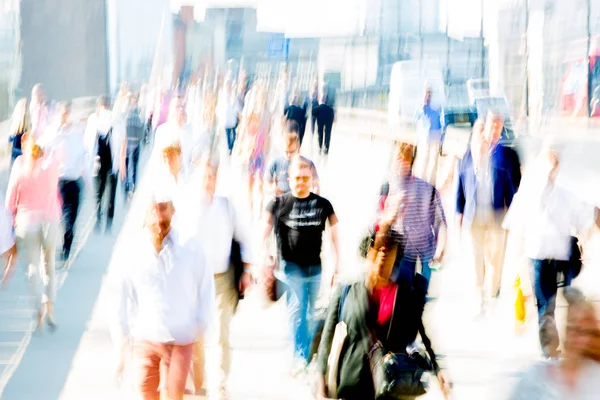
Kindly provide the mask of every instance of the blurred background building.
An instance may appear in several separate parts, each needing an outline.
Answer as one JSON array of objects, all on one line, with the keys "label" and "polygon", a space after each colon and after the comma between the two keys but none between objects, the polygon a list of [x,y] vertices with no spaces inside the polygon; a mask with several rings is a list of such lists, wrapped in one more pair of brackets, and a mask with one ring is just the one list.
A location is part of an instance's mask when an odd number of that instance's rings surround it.
[{"label": "blurred background building", "polygon": [[[43,82],[50,98],[61,99],[115,92],[119,83],[125,80],[137,85],[150,80],[164,87],[183,85],[192,80],[210,75],[215,79],[235,79],[240,69],[245,70],[251,79],[263,79],[273,87],[285,64],[290,75],[290,83],[306,93],[316,75],[336,91],[337,106],[387,110],[393,67],[401,61],[403,74],[418,74],[443,80],[442,102],[448,107],[461,107],[469,102],[467,82],[478,79],[493,95],[506,97],[513,117],[523,118],[600,116],[600,63],[600,2],[593,0],[310,0],[301,3],[284,0],[51,0],[0,0],[0,40],[2,71],[0,75],[0,114],[5,118],[18,96],[27,95],[35,82]],[[423,88],[415,87],[410,89],[416,93]]]}]

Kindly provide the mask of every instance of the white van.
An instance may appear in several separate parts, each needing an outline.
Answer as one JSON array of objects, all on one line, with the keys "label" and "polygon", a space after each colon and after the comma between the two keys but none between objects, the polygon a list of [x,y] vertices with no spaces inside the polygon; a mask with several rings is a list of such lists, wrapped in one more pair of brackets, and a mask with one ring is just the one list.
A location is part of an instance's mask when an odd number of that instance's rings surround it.
[{"label": "white van", "polygon": [[445,88],[441,64],[439,62],[430,60],[411,60],[398,62],[393,65],[390,81],[390,88],[388,102],[388,116],[390,123],[408,123],[412,122],[416,109],[423,104],[425,83],[432,88],[432,99],[431,106],[441,110],[445,99]]}]

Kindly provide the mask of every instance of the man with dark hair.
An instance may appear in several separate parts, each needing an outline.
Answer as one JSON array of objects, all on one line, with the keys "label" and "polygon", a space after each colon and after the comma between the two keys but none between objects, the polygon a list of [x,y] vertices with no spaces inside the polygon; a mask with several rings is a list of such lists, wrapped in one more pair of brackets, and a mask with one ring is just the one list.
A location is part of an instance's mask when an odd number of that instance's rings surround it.
[{"label": "man with dark hair", "polygon": [[[285,154],[282,156],[273,160],[270,165],[265,175],[265,180],[267,184],[265,191],[279,195],[290,191],[290,187],[288,180],[288,172],[290,164],[290,160],[295,156],[299,154],[300,146],[299,133],[299,125],[294,121],[288,121],[284,128],[284,142]],[[312,174],[312,186],[311,191],[316,194],[320,193],[319,179],[316,168],[313,162],[309,160]]]},{"label": "man with dark hair", "polygon": [[335,118],[335,111],[327,102],[327,95],[323,92],[320,97],[320,104],[313,109],[312,113],[316,118],[318,130],[318,137],[319,151],[321,155],[328,155],[331,137],[332,128]]},{"label": "man with dark hair", "polygon": [[290,104],[284,109],[284,114],[288,122],[292,121],[296,123],[298,127],[297,132],[299,136],[299,141],[301,147],[305,131],[307,119],[307,105],[306,101],[301,107],[299,103],[300,97],[297,91],[295,91],[290,98]]},{"label": "man with dark hair", "polygon": [[339,252],[337,226],[338,220],[330,201],[311,192],[312,173],[310,160],[296,155],[290,162],[289,173],[290,192],[277,197],[267,204],[264,221],[263,240],[267,243],[272,231],[276,234],[278,251],[281,261],[281,270],[285,276],[285,280],[289,290],[287,291],[288,311],[294,332],[294,350],[296,372],[301,372],[309,363],[310,348],[315,330],[311,323],[316,301],[320,290],[322,266],[321,256],[323,236],[327,221],[329,223],[335,259],[332,283],[338,271]]}]

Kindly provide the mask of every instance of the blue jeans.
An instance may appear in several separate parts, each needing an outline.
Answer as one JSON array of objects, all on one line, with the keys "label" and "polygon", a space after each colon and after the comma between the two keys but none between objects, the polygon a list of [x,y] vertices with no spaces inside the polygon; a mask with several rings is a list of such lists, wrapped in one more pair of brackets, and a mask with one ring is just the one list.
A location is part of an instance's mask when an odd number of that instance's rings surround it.
[{"label": "blue jeans", "polygon": [[[568,271],[568,261],[544,260],[538,260],[532,259],[531,261],[533,268],[533,281],[534,291],[536,298],[538,313],[539,337],[540,343],[545,356],[547,356],[558,348],[558,332],[556,326],[554,317],[556,304],[556,297],[558,285],[558,273]],[[565,274],[565,286],[570,285],[571,277]]]},{"label": "blue jeans", "polygon": [[282,260],[281,265],[287,287],[287,298],[288,310],[294,334],[294,354],[296,358],[302,358],[309,362],[308,358],[310,353],[311,344],[314,337],[316,328],[313,317],[321,283],[321,265],[314,265],[306,267],[302,267],[296,264]]},{"label": "blue jeans", "polygon": [[125,163],[126,172],[126,176],[124,186],[125,195],[132,191],[137,183],[137,176],[139,160],[140,152],[140,146],[133,148],[128,148]]},{"label": "blue jeans", "polygon": [[236,127],[232,127],[234,128],[225,128],[225,130],[227,141],[228,151],[231,156],[232,152],[235,142],[236,138]]},{"label": "blue jeans", "polygon": [[[416,265],[417,261],[403,257],[395,266],[392,275],[392,280],[397,283],[401,285],[405,284],[407,287],[411,287],[412,285],[413,278],[416,272]],[[427,284],[425,290],[427,291],[429,283],[431,276],[431,269],[429,264],[432,260],[428,258],[426,259],[420,259],[422,267],[421,275],[426,279]]]}]

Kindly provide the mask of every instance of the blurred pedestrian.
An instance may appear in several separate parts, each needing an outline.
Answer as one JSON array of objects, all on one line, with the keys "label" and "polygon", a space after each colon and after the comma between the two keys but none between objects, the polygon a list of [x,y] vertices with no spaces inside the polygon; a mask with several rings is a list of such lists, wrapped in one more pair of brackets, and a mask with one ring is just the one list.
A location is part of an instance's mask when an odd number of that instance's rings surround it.
[{"label": "blurred pedestrian", "polygon": [[[430,368],[438,378],[445,398],[449,398],[450,382],[445,372],[438,366],[435,353],[428,338],[422,318],[427,288],[427,282],[424,277],[418,275],[410,282],[395,283],[391,276],[401,244],[398,240],[400,233],[391,231],[396,219],[397,210],[381,221],[380,229],[376,234],[370,248],[367,262],[368,270],[365,279],[350,285],[343,285],[337,289],[330,304],[318,353],[317,393],[322,398],[336,398],[364,400],[375,399],[374,378],[370,361],[370,350],[377,340],[387,352],[409,355],[414,360],[423,360],[423,364],[411,364],[410,373],[422,373]],[[337,367],[337,378],[335,383],[327,381],[328,368],[333,366],[328,362],[338,322],[345,322],[347,329],[347,335],[342,346]],[[408,364],[394,368],[394,358],[386,360],[391,375],[407,370]],[[421,338],[426,351],[425,355],[418,354],[417,335]],[[387,383],[393,386],[400,385],[406,382],[392,380]],[[417,396],[407,396],[393,398],[413,399]],[[327,387],[328,382],[336,386]]]},{"label": "blurred pedestrian", "polygon": [[[295,156],[299,155],[300,150],[299,127],[295,121],[288,121],[284,128],[284,155],[271,161],[271,163],[265,175],[265,180],[268,187],[265,193],[280,195],[290,191],[289,178],[288,174],[289,170],[290,162]],[[312,175],[312,182],[311,193],[320,194],[319,177],[314,163],[310,160]]]},{"label": "blurred pedestrian", "polygon": [[[589,400],[596,399],[600,390],[600,363],[590,355],[591,345],[598,341],[599,333],[595,307],[592,303],[585,299],[579,290],[572,287],[565,289],[565,297],[568,302],[566,331],[564,347],[565,353],[562,359],[538,362],[527,371],[519,381],[508,398],[512,400]],[[556,337],[556,343],[558,347],[558,337]]]},{"label": "blurred pedestrian", "polygon": [[128,250],[122,253],[111,277],[115,303],[112,332],[117,352],[115,376],[118,382],[122,378],[128,351],[132,350],[136,392],[145,400],[160,400],[159,386],[162,374],[164,388],[169,399],[182,400],[193,354],[193,345],[197,338],[203,335],[213,315],[215,292],[212,274],[200,245],[194,240],[183,240],[176,228],[170,225],[176,210],[169,194],[159,187],[154,193],[147,212],[143,230],[134,236]]},{"label": "blurred pedestrian", "polygon": [[15,106],[11,119],[11,124],[9,130],[9,139],[12,143],[11,156],[11,166],[13,165],[16,158],[22,154],[22,136],[28,129],[28,123],[29,125],[27,110],[27,102],[26,98],[21,98]]},{"label": "blurred pedestrian", "polygon": [[125,172],[124,191],[126,198],[130,198],[133,194],[137,183],[138,167],[142,141],[144,136],[144,123],[141,117],[139,108],[137,95],[133,93],[129,93],[127,97],[128,105],[126,119],[126,127],[127,145],[125,163]]},{"label": "blurred pedestrian", "polygon": [[307,103],[300,105],[300,95],[298,91],[294,90],[289,100],[289,104],[284,111],[284,115],[288,121],[295,121],[298,126],[299,141],[301,147],[303,140],[306,126],[307,118]]},{"label": "blurred pedestrian", "polygon": [[97,102],[97,109],[88,119],[84,138],[88,157],[92,160],[96,183],[96,213],[97,218],[95,228],[96,232],[100,232],[104,213],[104,204],[106,200],[106,234],[111,232],[115,209],[115,197],[119,178],[125,180],[125,162],[127,147],[127,138],[125,126],[119,119],[115,118],[110,109],[108,96],[100,96]]},{"label": "blurred pedestrian", "polygon": [[556,178],[560,171],[560,151],[555,144],[547,143],[538,158],[525,174],[518,192],[515,196],[504,222],[504,228],[523,232],[525,254],[531,261],[533,268],[533,285],[538,307],[539,338],[544,356],[552,358],[558,356],[558,345],[550,338],[559,337],[555,322],[555,298],[559,284],[559,275],[564,276],[564,285],[568,286],[581,268],[580,251],[572,246],[577,246],[576,238],[572,236],[574,232],[581,236],[591,229],[597,221],[598,216],[596,207],[584,203],[569,191],[556,185]]},{"label": "blurred pedestrian", "polygon": [[335,111],[327,102],[327,97],[323,92],[320,96],[319,105],[312,110],[313,115],[316,119],[318,131],[318,135],[319,155],[328,155],[330,146],[331,135],[334,121],[335,121]]},{"label": "blurred pedestrian", "polygon": [[59,120],[48,128],[48,132],[39,142],[45,152],[50,152],[52,156],[56,158],[60,165],[60,179],[58,185],[62,201],[62,218],[64,230],[63,245],[60,259],[67,261],[70,255],[75,233],[75,227],[81,201],[81,193],[85,185],[91,186],[91,172],[84,144],[84,130],[70,121],[71,106],[70,102],[62,102],[57,106]]},{"label": "blurred pedestrian", "polygon": [[[45,156],[34,135],[27,133],[22,137],[24,154],[16,160],[11,173],[7,190],[6,207],[14,218],[15,231],[17,242],[17,249],[22,256],[28,268],[28,278],[36,312],[36,330],[41,328],[45,318],[52,329],[56,327],[53,304],[56,296],[55,267],[55,251],[58,239],[61,213],[61,201],[59,196],[58,185],[60,173],[60,164],[56,158]],[[44,264],[40,269],[40,262]]]},{"label": "blurred pedestrian", "polygon": [[161,125],[156,131],[155,140],[151,157],[149,162],[152,163],[162,158],[161,153],[163,149],[171,143],[178,141],[181,149],[182,165],[183,170],[189,170],[191,166],[194,143],[194,135],[191,126],[188,124],[185,103],[183,97],[175,97],[171,103],[168,120],[165,124]]},{"label": "blurred pedestrian", "polygon": [[[471,144],[458,166],[458,181],[456,201],[457,222],[459,228],[468,232],[471,242],[477,280],[482,312],[490,300],[499,297],[506,244],[506,232],[501,226],[507,211],[520,184],[521,178],[520,164],[516,151],[499,143],[503,127],[502,117],[497,114],[490,113],[485,123],[480,119],[474,124]],[[488,279],[489,288],[485,287]]]},{"label": "blurred pedestrian", "polygon": [[[220,398],[227,398],[227,386],[231,364],[230,327],[239,299],[242,298],[251,281],[252,245],[248,218],[235,207],[230,199],[215,194],[219,167],[218,157],[206,155],[202,163],[202,192],[190,209],[190,217],[186,225],[202,244],[205,251],[208,267],[212,268],[216,291],[216,319],[218,331],[217,335],[220,352],[218,383]],[[204,354],[205,339],[200,336],[194,346],[193,365],[194,386],[197,394],[203,393],[205,359]],[[239,257],[239,263],[232,264],[232,257]],[[231,253],[238,251],[237,256]]]},{"label": "blurred pedestrian", "polygon": [[417,127],[418,139],[416,165],[415,175],[435,186],[436,184],[438,159],[440,148],[445,127],[439,110],[432,107],[431,102],[433,92],[431,86],[426,86],[422,106],[418,107],[415,113],[414,122]]},{"label": "blurred pedestrian", "polygon": [[42,136],[47,125],[51,121],[51,117],[49,108],[44,90],[41,84],[39,83],[33,85],[29,109],[29,114],[31,121],[31,132],[37,136]]},{"label": "blurred pedestrian", "polygon": [[329,223],[335,261],[331,281],[332,285],[337,276],[339,257],[337,217],[329,200],[310,192],[312,176],[310,161],[299,155],[291,160],[289,171],[290,192],[277,197],[268,203],[264,218],[265,224],[263,234],[263,240],[267,241],[273,228],[277,238],[277,245],[280,258],[280,269],[289,288],[287,295],[288,310],[294,335],[295,373],[303,372],[308,363],[310,348],[315,332],[315,327],[311,326],[316,303],[321,285],[322,265],[321,255],[323,235],[327,222]]},{"label": "blurred pedestrian", "polygon": [[236,138],[236,132],[242,107],[234,90],[234,82],[226,82],[225,86],[219,96],[217,107],[216,111],[220,126],[224,129],[225,136],[227,140],[227,146],[230,156],[232,152]]},{"label": "blurred pedestrian", "polygon": [[[431,277],[432,265],[442,263],[444,259],[447,237],[447,225],[440,194],[433,185],[413,175],[415,147],[411,144],[399,142],[395,146],[392,177],[388,183],[384,184],[380,201],[380,208],[382,215],[401,207],[402,213],[394,224],[394,232],[398,232],[402,237],[403,253],[392,274],[393,280],[397,282],[403,279],[410,282],[417,272],[425,278],[426,290]],[[420,263],[420,272],[416,267]]]}]

